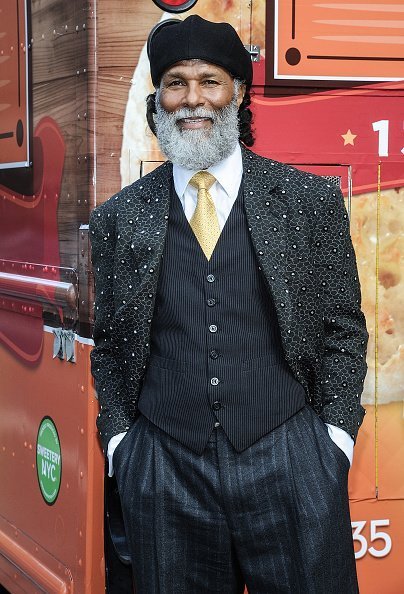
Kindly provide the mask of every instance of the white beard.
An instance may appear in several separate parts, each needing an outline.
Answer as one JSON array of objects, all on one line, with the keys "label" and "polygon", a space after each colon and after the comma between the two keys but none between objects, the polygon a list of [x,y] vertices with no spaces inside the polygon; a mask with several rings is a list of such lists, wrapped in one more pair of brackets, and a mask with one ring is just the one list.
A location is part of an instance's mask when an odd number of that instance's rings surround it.
[{"label": "white beard", "polygon": [[[183,108],[171,113],[162,108],[159,97],[159,91],[156,92],[156,107],[155,122],[157,138],[161,149],[168,159],[174,163],[191,170],[197,170],[206,169],[226,158],[234,151],[239,139],[238,114],[238,106],[237,102],[239,86],[235,80],[234,94],[230,103],[221,109],[211,111],[204,108]],[[207,129],[179,129],[178,120],[190,117],[211,118],[212,126]]]}]

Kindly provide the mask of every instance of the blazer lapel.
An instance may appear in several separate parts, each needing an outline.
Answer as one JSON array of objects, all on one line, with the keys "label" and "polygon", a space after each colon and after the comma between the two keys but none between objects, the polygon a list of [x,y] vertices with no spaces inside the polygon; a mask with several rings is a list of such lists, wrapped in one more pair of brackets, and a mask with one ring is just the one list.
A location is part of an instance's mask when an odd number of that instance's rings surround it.
[{"label": "blazer lapel", "polygon": [[152,314],[160,267],[167,227],[172,179],[172,167],[171,163],[165,163],[149,176],[145,177],[137,187],[128,191],[124,216],[133,229],[128,239],[133,260],[132,268],[133,282],[124,303],[117,311],[115,317],[116,323],[126,324],[130,319],[136,324],[136,319],[140,316],[149,319]]},{"label": "blazer lapel", "polygon": [[287,270],[288,239],[287,232],[288,202],[286,192],[282,186],[282,177],[279,170],[279,163],[264,159],[243,148],[244,193],[246,214],[253,244],[259,264],[271,292],[277,313],[284,345],[288,342],[288,331],[290,327],[292,311],[289,289]]},{"label": "blazer lapel", "polygon": [[166,163],[156,171],[155,175],[145,181],[139,188],[139,194],[137,201],[139,205],[134,220],[134,229],[131,246],[136,266],[141,282],[146,282],[152,274],[153,279],[157,277],[165,240],[169,210],[172,180],[172,167],[171,163]]}]

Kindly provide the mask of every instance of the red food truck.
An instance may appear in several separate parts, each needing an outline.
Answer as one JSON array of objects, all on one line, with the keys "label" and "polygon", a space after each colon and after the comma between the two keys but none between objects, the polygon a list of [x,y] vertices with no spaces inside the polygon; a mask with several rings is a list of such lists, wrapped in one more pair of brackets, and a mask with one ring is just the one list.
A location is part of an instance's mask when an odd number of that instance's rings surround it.
[{"label": "red food truck", "polygon": [[[107,511],[115,493],[113,482],[104,479],[104,462],[96,431],[97,399],[90,372],[89,356],[92,346],[93,288],[87,223],[91,210],[121,188],[149,172],[164,159],[145,121],[145,98],[151,90],[146,49],[147,33],[163,18],[182,18],[195,13],[214,21],[228,21],[237,29],[254,62],[253,104],[256,152],[327,177],[342,188],[349,213],[363,293],[363,304],[369,331],[368,372],[362,401],[368,412],[358,438],[349,484],[353,534],[361,594],[398,594],[404,590],[404,461],[404,314],[402,309],[404,242],[404,7],[401,0],[358,0],[354,3],[335,0],[0,0],[0,585],[12,594],[33,592],[92,594],[131,591],[130,570],[108,534],[116,530]],[[106,483],[110,498],[104,503]]]}]

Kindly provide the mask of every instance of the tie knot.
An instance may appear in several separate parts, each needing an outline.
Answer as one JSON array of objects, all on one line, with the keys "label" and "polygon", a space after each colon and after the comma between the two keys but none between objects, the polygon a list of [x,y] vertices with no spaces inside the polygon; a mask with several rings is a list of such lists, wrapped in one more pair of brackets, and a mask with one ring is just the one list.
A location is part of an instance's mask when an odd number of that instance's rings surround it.
[{"label": "tie knot", "polygon": [[207,171],[199,171],[190,179],[189,184],[198,189],[199,190],[204,189],[209,190],[216,180],[214,176]]}]

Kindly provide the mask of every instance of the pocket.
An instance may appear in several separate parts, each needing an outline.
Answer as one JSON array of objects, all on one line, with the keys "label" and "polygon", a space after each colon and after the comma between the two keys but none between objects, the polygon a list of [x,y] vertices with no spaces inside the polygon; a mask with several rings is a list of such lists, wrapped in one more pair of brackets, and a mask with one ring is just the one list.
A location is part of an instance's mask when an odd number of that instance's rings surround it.
[{"label": "pocket", "polygon": [[329,452],[336,461],[344,470],[349,471],[350,467],[350,463],[348,458],[342,450],[331,438],[328,432],[328,428],[324,422],[310,406],[312,414],[319,429],[320,434],[325,445]]},{"label": "pocket", "polygon": [[[327,435],[329,444],[333,451],[335,455],[347,469],[348,471],[350,468],[350,463],[348,458],[344,452],[332,439],[328,433],[328,429],[327,431]],[[325,428],[327,429],[326,425]]]},{"label": "pocket", "polygon": [[138,423],[140,418],[140,414],[134,421],[130,427],[126,434],[118,444],[114,451],[113,456],[113,467],[115,472],[116,466],[121,458],[121,454],[125,451],[127,445],[133,432],[135,427]]},{"label": "pocket", "polygon": [[113,457],[112,459],[113,463],[113,467],[115,468],[115,464],[118,457],[120,451],[126,441],[128,437],[128,434],[131,428],[130,428],[126,434],[121,440],[116,447],[113,453]]}]

